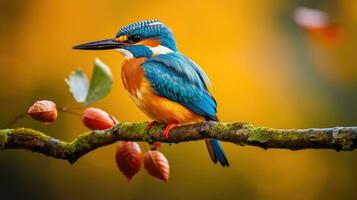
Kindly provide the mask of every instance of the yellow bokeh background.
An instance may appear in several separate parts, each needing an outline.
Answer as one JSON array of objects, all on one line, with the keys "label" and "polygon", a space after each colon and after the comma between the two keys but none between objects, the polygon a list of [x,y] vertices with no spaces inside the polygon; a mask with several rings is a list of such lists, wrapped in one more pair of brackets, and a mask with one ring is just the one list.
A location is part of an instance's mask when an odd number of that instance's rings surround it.
[{"label": "yellow bokeh background", "polygon": [[[212,92],[218,103],[218,116],[222,122],[246,121],[256,125],[280,128],[292,128],[350,126],[357,125],[357,73],[355,53],[357,49],[357,4],[353,1],[316,1],[312,2],[293,0],[254,1],[242,0],[203,1],[193,0],[187,1],[101,0],[72,1],[66,0],[0,0],[0,125],[6,124],[18,113],[24,112],[34,100],[47,99],[55,101],[57,105],[76,106],[63,79],[73,70],[80,67],[90,74],[95,56],[111,67],[115,80],[111,94],[94,105],[108,111],[121,121],[139,122],[148,120],[127,96],[120,79],[122,56],[115,51],[75,51],[70,48],[76,44],[113,37],[120,27],[135,21],[147,19],[160,19],[174,31],[179,50],[199,64],[211,79],[214,88]],[[231,168],[222,168],[211,163],[203,142],[194,142],[176,145],[165,145],[161,149],[171,163],[171,176],[169,182],[165,184],[152,178],[143,170],[129,183],[119,172],[114,161],[115,144],[98,149],[83,157],[74,165],[38,154],[18,150],[0,151],[0,199],[26,198],[33,199],[232,199],[353,199],[357,186],[357,156],[355,152],[336,152],[329,150],[308,150],[300,151],[278,150],[264,150],[252,147],[243,147],[231,144],[223,144],[231,164]],[[292,15],[294,8],[302,5],[322,9],[331,14],[346,32],[344,40],[334,44],[321,44],[293,22]],[[22,126],[36,128],[58,138],[69,141],[86,129],[77,116],[61,113],[54,124],[46,126],[27,118],[18,122],[14,127]]]}]

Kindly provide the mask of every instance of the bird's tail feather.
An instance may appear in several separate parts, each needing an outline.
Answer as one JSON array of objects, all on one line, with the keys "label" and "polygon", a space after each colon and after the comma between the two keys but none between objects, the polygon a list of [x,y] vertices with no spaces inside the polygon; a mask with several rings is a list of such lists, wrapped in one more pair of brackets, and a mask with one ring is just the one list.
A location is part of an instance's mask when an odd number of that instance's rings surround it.
[{"label": "bird's tail feather", "polygon": [[211,139],[206,139],[205,142],[211,158],[214,163],[217,163],[217,160],[223,166],[229,166],[229,163],[226,157],[222,147],[218,140]]}]

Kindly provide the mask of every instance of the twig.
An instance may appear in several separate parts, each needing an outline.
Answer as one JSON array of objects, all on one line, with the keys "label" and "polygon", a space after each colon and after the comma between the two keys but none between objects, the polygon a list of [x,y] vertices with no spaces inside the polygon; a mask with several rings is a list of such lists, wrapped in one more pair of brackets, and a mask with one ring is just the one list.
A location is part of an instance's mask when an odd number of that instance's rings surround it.
[{"label": "twig", "polygon": [[81,117],[81,114],[78,113],[73,110],[76,109],[81,109],[78,107],[74,107],[72,108],[71,106],[71,108],[63,106],[62,107],[58,107],[57,110],[61,112],[73,114],[77,116]]},{"label": "twig", "polygon": [[27,116],[27,113],[22,113],[15,115],[14,119],[4,126],[3,129],[11,127],[13,125],[19,120]]}]

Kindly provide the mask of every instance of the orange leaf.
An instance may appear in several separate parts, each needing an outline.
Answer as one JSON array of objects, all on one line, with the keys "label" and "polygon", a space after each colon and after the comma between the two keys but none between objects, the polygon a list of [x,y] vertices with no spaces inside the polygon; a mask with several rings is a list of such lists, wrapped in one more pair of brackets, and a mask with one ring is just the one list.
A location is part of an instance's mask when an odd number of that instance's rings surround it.
[{"label": "orange leaf", "polygon": [[142,159],[140,146],[135,142],[119,142],[117,146],[116,153],[116,162],[117,166],[122,173],[127,177],[128,181],[130,181],[134,175],[138,173],[141,167],[141,163]]},{"label": "orange leaf", "polygon": [[92,130],[103,130],[111,128],[115,125],[115,121],[109,114],[102,110],[97,108],[92,107],[88,107],[90,108],[85,109],[82,115],[82,120],[86,127],[87,127]]},{"label": "orange leaf", "polygon": [[166,182],[168,181],[170,172],[170,169],[168,161],[164,155],[160,152],[156,150],[149,150],[151,151],[147,151],[144,155],[144,166],[145,168],[148,172],[151,175]]},{"label": "orange leaf", "polygon": [[34,119],[43,122],[52,122],[56,120],[57,118],[57,112],[56,105],[54,102],[47,100],[42,100],[40,101],[36,101],[29,109],[27,113]]}]

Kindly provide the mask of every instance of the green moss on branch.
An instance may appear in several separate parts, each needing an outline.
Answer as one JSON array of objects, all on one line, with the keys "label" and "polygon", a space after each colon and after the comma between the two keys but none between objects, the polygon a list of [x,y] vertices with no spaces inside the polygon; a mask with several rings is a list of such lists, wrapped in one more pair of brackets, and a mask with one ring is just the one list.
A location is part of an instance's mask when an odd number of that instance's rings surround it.
[{"label": "green moss on branch", "polygon": [[209,124],[207,123],[184,126],[172,130],[169,140],[165,140],[163,136],[164,125],[154,126],[149,132],[145,129],[148,123],[139,123],[121,122],[111,129],[103,131],[90,131],[81,134],[71,142],[66,142],[49,136],[41,132],[28,128],[6,129],[0,130],[0,149],[25,149],[44,154],[55,158],[67,160],[72,163],[76,161],[82,156],[97,148],[111,144],[117,141],[135,141],[152,142],[177,143],[193,141],[209,138],[216,139],[241,145],[250,145],[260,147],[265,149],[272,148],[280,148],[294,150],[305,149],[309,148],[316,149],[330,149],[347,151],[354,150],[357,146],[357,127],[342,127],[318,129],[311,128],[307,129],[276,129],[264,127],[256,127],[250,124],[241,122],[233,123],[225,123]]}]

